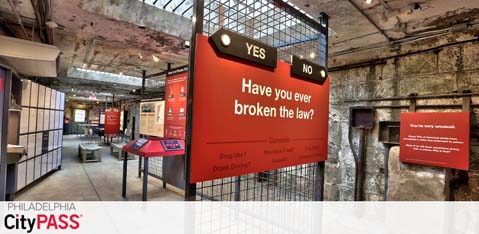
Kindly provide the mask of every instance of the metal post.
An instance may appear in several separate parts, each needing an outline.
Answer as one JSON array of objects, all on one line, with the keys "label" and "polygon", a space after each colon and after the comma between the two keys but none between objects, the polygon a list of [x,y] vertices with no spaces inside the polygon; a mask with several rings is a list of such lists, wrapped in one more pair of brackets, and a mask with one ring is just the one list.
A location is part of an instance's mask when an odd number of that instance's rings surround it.
[{"label": "metal post", "polygon": [[145,97],[144,96],[145,90],[146,74],[146,70],[143,70],[142,76],[142,80],[141,95],[141,96],[142,101]]},{"label": "metal post", "polygon": [[148,183],[148,172],[149,164],[148,166],[149,161],[148,157],[145,157],[144,160],[144,165],[143,182],[143,190],[142,199],[143,201],[147,201]]},{"label": "metal post", "polygon": [[188,82],[187,113],[186,123],[185,156],[185,201],[192,201],[196,199],[196,184],[191,184],[190,181],[191,173],[190,175],[191,167],[191,149],[192,125],[193,108],[194,84],[195,63],[196,51],[196,34],[202,34],[203,28],[204,0],[195,0],[193,8],[193,18],[194,20],[192,26],[192,35],[190,43],[189,66]]},{"label": "metal post", "polygon": [[240,188],[241,184],[241,176],[236,176],[235,187],[235,193],[234,200],[236,201],[240,201],[240,197],[242,196],[240,196],[241,190]]},{"label": "metal post", "polygon": [[122,187],[122,195],[125,199],[126,198],[126,194],[127,180],[127,161],[128,153],[124,151],[122,151],[123,157],[123,170]]},{"label": "metal post", "polygon": [[315,170],[316,168],[316,174],[318,175],[314,192],[314,200],[317,201],[323,201],[324,199],[324,181],[325,163],[324,161],[316,163],[316,164]]},{"label": "metal post", "polygon": [[0,118],[1,137],[0,140],[0,201],[6,201],[6,195],[7,187],[6,189],[7,165],[7,159],[6,161],[7,153],[8,136],[7,134],[9,120],[8,122],[9,113],[10,95],[11,90],[12,72],[9,70],[5,70],[5,77],[3,77],[3,86],[1,91],[0,89],[0,109],[2,112]]}]

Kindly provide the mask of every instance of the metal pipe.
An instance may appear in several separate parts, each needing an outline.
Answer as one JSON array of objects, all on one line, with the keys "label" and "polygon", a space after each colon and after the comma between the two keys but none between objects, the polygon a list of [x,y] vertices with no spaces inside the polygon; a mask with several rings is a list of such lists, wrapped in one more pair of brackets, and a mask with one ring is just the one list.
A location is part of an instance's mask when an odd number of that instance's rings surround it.
[{"label": "metal pipe", "polygon": [[194,88],[194,81],[196,49],[196,45],[197,43],[196,38],[197,34],[201,34],[203,30],[204,6],[204,0],[195,0],[193,10],[193,19],[196,19],[192,25],[192,33],[190,43],[189,65],[188,82],[187,109],[186,124],[185,151],[185,201],[192,201],[196,200],[196,183],[190,183],[191,173],[191,151],[192,129],[193,104]]},{"label": "metal pipe", "polygon": [[[29,39],[27,33],[27,32],[17,11],[14,4],[13,4],[12,0],[8,0],[9,3],[12,9],[21,28],[25,38],[27,40]],[[33,38],[33,35],[32,36]]]},{"label": "metal pipe", "polygon": [[363,201],[364,181],[364,176],[365,178],[364,172],[365,158],[364,154],[365,146],[365,142],[366,130],[361,128],[360,131],[359,153],[358,157],[357,174],[357,179],[356,177],[357,183],[357,191],[356,189],[355,194],[356,196],[355,201]]},{"label": "metal pipe", "polygon": [[379,27],[360,7],[352,0],[348,0],[349,3],[358,11],[374,26],[385,38],[388,42],[391,42],[391,40],[387,34],[386,34],[384,30]]},{"label": "metal pipe", "polygon": [[452,93],[448,94],[441,94],[414,96],[407,96],[395,97],[379,98],[365,99],[349,100],[345,100],[343,101],[349,103],[352,102],[370,102],[391,101],[403,100],[418,99],[429,99],[450,98],[460,98],[470,96],[479,96],[479,93]]},{"label": "metal pipe", "polygon": [[386,150],[384,156],[384,177],[385,181],[384,186],[384,196],[383,200],[386,201],[387,201],[388,191],[388,187],[389,169],[389,157],[390,145],[386,145]]},{"label": "metal pipe", "polygon": [[354,148],[353,142],[352,138],[353,138],[352,134],[352,130],[351,121],[350,122],[348,132],[348,140],[351,151],[352,152],[355,164],[355,172],[354,191],[354,195],[353,199],[356,200],[356,193],[358,189],[358,184],[357,182],[359,167],[358,168],[359,162],[359,158]]}]

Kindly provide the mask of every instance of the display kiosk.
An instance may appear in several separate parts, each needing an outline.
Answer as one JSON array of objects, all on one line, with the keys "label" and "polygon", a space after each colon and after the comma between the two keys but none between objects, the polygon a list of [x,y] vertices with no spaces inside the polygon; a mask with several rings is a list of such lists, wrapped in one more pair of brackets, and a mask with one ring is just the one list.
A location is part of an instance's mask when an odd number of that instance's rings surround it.
[{"label": "display kiosk", "polygon": [[123,166],[122,189],[122,196],[126,198],[127,181],[127,170],[128,158],[127,154],[130,153],[138,156],[143,159],[144,166],[143,181],[143,185],[142,200],[147,201],[148,174],[149,164],[149,158],[159,157],[184,156],[184,148],[185,144],[183,140],[174,139],[158,138],[141,138],[130,142],[122,148],[123,156]]}]

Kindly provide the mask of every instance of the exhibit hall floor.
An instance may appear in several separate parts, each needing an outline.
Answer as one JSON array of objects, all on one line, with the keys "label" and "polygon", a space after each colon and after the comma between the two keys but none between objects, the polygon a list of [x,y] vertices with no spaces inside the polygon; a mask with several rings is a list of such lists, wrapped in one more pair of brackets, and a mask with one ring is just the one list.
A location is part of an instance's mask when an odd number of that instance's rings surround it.
[{"label": "exhibit hall floor", "polygon": [[[51,174],[42,180],[17,194],[15,201],[126,201],[141,201],[142,187],[142,179],[137,177],[138,163],[138,158],[129,161],[128,166],[127,193],[127,199],[124,199],[121,195],[122,163],[117,157],[110,154],[109,146],[103,146],[103,155],[102,162],[81,163],[78,157],[78,145],[80,142],[80,137],[72,135],[64,136],[62,169]],[[182,201],[184,196],[169,189],[162,188],[162,181],[150,176],[148,183],[148,201]]]}]

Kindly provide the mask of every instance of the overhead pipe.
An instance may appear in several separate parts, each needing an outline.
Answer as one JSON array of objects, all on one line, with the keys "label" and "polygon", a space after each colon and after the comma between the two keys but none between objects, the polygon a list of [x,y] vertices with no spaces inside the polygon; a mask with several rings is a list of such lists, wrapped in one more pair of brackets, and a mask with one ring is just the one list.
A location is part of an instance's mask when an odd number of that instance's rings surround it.
[{"label": "overhead pipe", "polygon": [[[21,28],[25,38],[27,40],[29,39],[28,36],[27,32],[17,11],[14,4],[13,4],[12,0],[8,0],[9,3],[12,9]],[[32,36],[33,38],[33,35]]]}]

